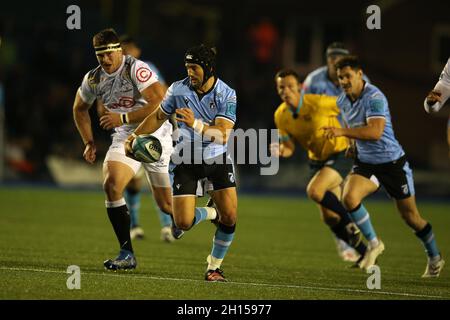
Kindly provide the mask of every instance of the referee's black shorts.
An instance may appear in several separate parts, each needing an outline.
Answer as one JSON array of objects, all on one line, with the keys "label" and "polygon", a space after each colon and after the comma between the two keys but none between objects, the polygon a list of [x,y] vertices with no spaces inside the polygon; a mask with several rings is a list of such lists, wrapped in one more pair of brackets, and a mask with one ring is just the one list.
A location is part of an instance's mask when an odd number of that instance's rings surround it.
[{"label": "referee's black shorts", "polygon": [[208,163],[196,164],[188,164],[182,163],[174,167],[173,172],[174,176],[173,185],[173,196],[196,195],[197,185],[199,179],[207,178],[212,183],[214,192],[215,191],[236,186],[234,168],[232,162],[225,159],[225,154],[224,154],[216,158],[218,161],[208,160]]}]

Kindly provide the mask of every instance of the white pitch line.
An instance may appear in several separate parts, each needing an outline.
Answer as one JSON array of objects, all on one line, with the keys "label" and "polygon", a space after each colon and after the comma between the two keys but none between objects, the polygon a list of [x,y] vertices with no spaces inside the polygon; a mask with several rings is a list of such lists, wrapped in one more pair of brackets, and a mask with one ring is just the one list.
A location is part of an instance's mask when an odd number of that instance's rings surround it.
[{"label": "white pitch line", "polygon": [[[450,299],[450,297],[431,295],[416,294],[410,293],[373,290],[367,290],[344,288],[316,287],[299,285],[277,284],[260,283],[240,282],[230,282],[225,283],[228,285],[242,285],[268,287],[285,288],[325,291],[349,292],[353,293],[376,294],[394,296],[425,298]],[[168,281],[177,281],[198,282],[205,283],[205,280],[176,278],[170,278],[151,276],[146,276],[129,273],[128,275],[125,274],[109,273],[103,273],[81,272],[82,275],[102,276],[113,277],[120,277],[140,279],[146,279]],[[31,272],[54,273],[67,274],[63,271],[44,269],[20,268],[0,267],[0,270],[19,271]]]}]

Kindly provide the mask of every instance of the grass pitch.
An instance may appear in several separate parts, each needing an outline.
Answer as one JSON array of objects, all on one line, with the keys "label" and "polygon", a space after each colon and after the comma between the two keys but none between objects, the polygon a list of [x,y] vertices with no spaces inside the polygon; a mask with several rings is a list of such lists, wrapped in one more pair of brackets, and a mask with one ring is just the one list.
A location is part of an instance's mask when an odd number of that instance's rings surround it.
[{"label": "grass pitch", "polygon": [[[381,290],[369,290],[365,284],[369,275],[360,270],[348,269],[349,265],[338,258],[331,233],[320,220],[317,206],[305,198],[291,198],[240,196],[237,230],[235,239],[222,266],[230,283],[206,283],[203,279],[206,264],[205,259],[211,249],[214,226],[206,221],[185,234],[181,240],[171,244],[159,241],[159,222],[149,194],[144,196],[141,211],[141,223],[146,233],[146,239],[133,243],[139,267],[130,273],[113,273],[103,270],[103,260],[116,256],[118,246],[103,205],[104,199],[101,192],[42,189],[0,188],[0,299],[265,299],[450,299],[450,265],[446,266],[439,279],[421,279],[426,260],[422,245],[398,215],[392,202],[367,201],[366,205],[378,234],[385,241],[386,249],[379,261],[381,272]],[[424,217],[432,223],[442,255],[450,262],[450,203],[419,202],[419,209]],[[66,272],[68,265],[78,265],[81,270],[81,290],[67,290],[66,283],[69,276]]]}]

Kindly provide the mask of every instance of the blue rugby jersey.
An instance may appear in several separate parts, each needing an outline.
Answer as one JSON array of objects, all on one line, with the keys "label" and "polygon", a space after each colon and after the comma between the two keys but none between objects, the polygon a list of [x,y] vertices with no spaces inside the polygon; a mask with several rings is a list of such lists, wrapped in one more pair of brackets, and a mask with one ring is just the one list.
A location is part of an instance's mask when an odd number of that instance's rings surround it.
[{"label": "blue rugby jersey", "polygon": [[[206,124],[213,125],[216,118],[222,118],[228,120],[234,124],[236,120],[236,107],[237,105],[236,92],[221,80],[217,79],[213,89],[211,90],[199,100],[197,93],[190,87],[190,81],[188,77],[184,79],[173,83],[169,88],[161,105],[161,109],[165,114],[170,115],[174,113],[177,108],[189,108],[193,110],[195,119],[200,119]],[[227,151],[227,144],[220,144],[214,143],[208,140],[203,140],[201,144],[197,144],[201,147],[193,150],[194,154],[198,155],[202,154],[204,159],[210,159],[219,156]],[[176,150],[190,148],[196,138],[198,142],[201,136],[183,122],[179,122],[179,127],[181,130],[181,135],[178,140]]]},{"label": "blue rugby jersey", "polygon": [[349,128],[353,128],[367,126],[367,119],[372,118],[385,118],[385,127],[380,139],[376,141],[362,140],[356,139],[357,155],[359,160],[364,163],[375,164],[390,162],[396,160],[404,155],[404,151],[395,137],[392,124],[387,100],[383,93],[378,88],[373,85],[366,83],[360,97],[356,101],[352,103],[350,99],[343,93],[338,97],[337,104],[341,110],[344,120]]}]

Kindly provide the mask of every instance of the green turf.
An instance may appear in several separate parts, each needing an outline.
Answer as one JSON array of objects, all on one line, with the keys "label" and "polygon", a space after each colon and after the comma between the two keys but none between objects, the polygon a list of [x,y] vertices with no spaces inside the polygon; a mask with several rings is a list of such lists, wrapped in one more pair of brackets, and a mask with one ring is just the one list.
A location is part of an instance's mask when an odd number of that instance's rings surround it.
[{"label": "green turf", "polygon": [[[367,274],[360,270],[350,269],[338,258],[332,237],[328,229],[320,220],[316,205],[305,199],[240,196],[239,201],[239,217],[235,239],[222,267],[231,283],[206,283],[203,279],[205,260],[211,249],[214,226],[208,222],[204,222],[186,234],[183,239],[171,244],[162,243],[159,239],[159,222],[149,196],[144,198],[141,213],[141,221],[147,236],[145,240],[133,242],[139,266],[133,273],[111,273],[103,270],[102,261],[117,255],[117,244],[104,208],[102,193],[38,189],[2,189],[0,191],[0,299],[418,299],[439,298],[450,299],[450,265],[438,279],[420,279],[426,261],[423,247],[395,211],[394,203],[367,201],[366,206],[371,214],[374,225],[386,245],[386,250],[379,260],[381,271],[381,290],[368,290],[366,286]],[[443,256],[450,259],[450,207],[448,203],[435,204],[429,202],[418,204],[423,216],[431,221]],[[68,290],[66,286],[68,265],[78,265],[81,269],[81,290]]]}]

